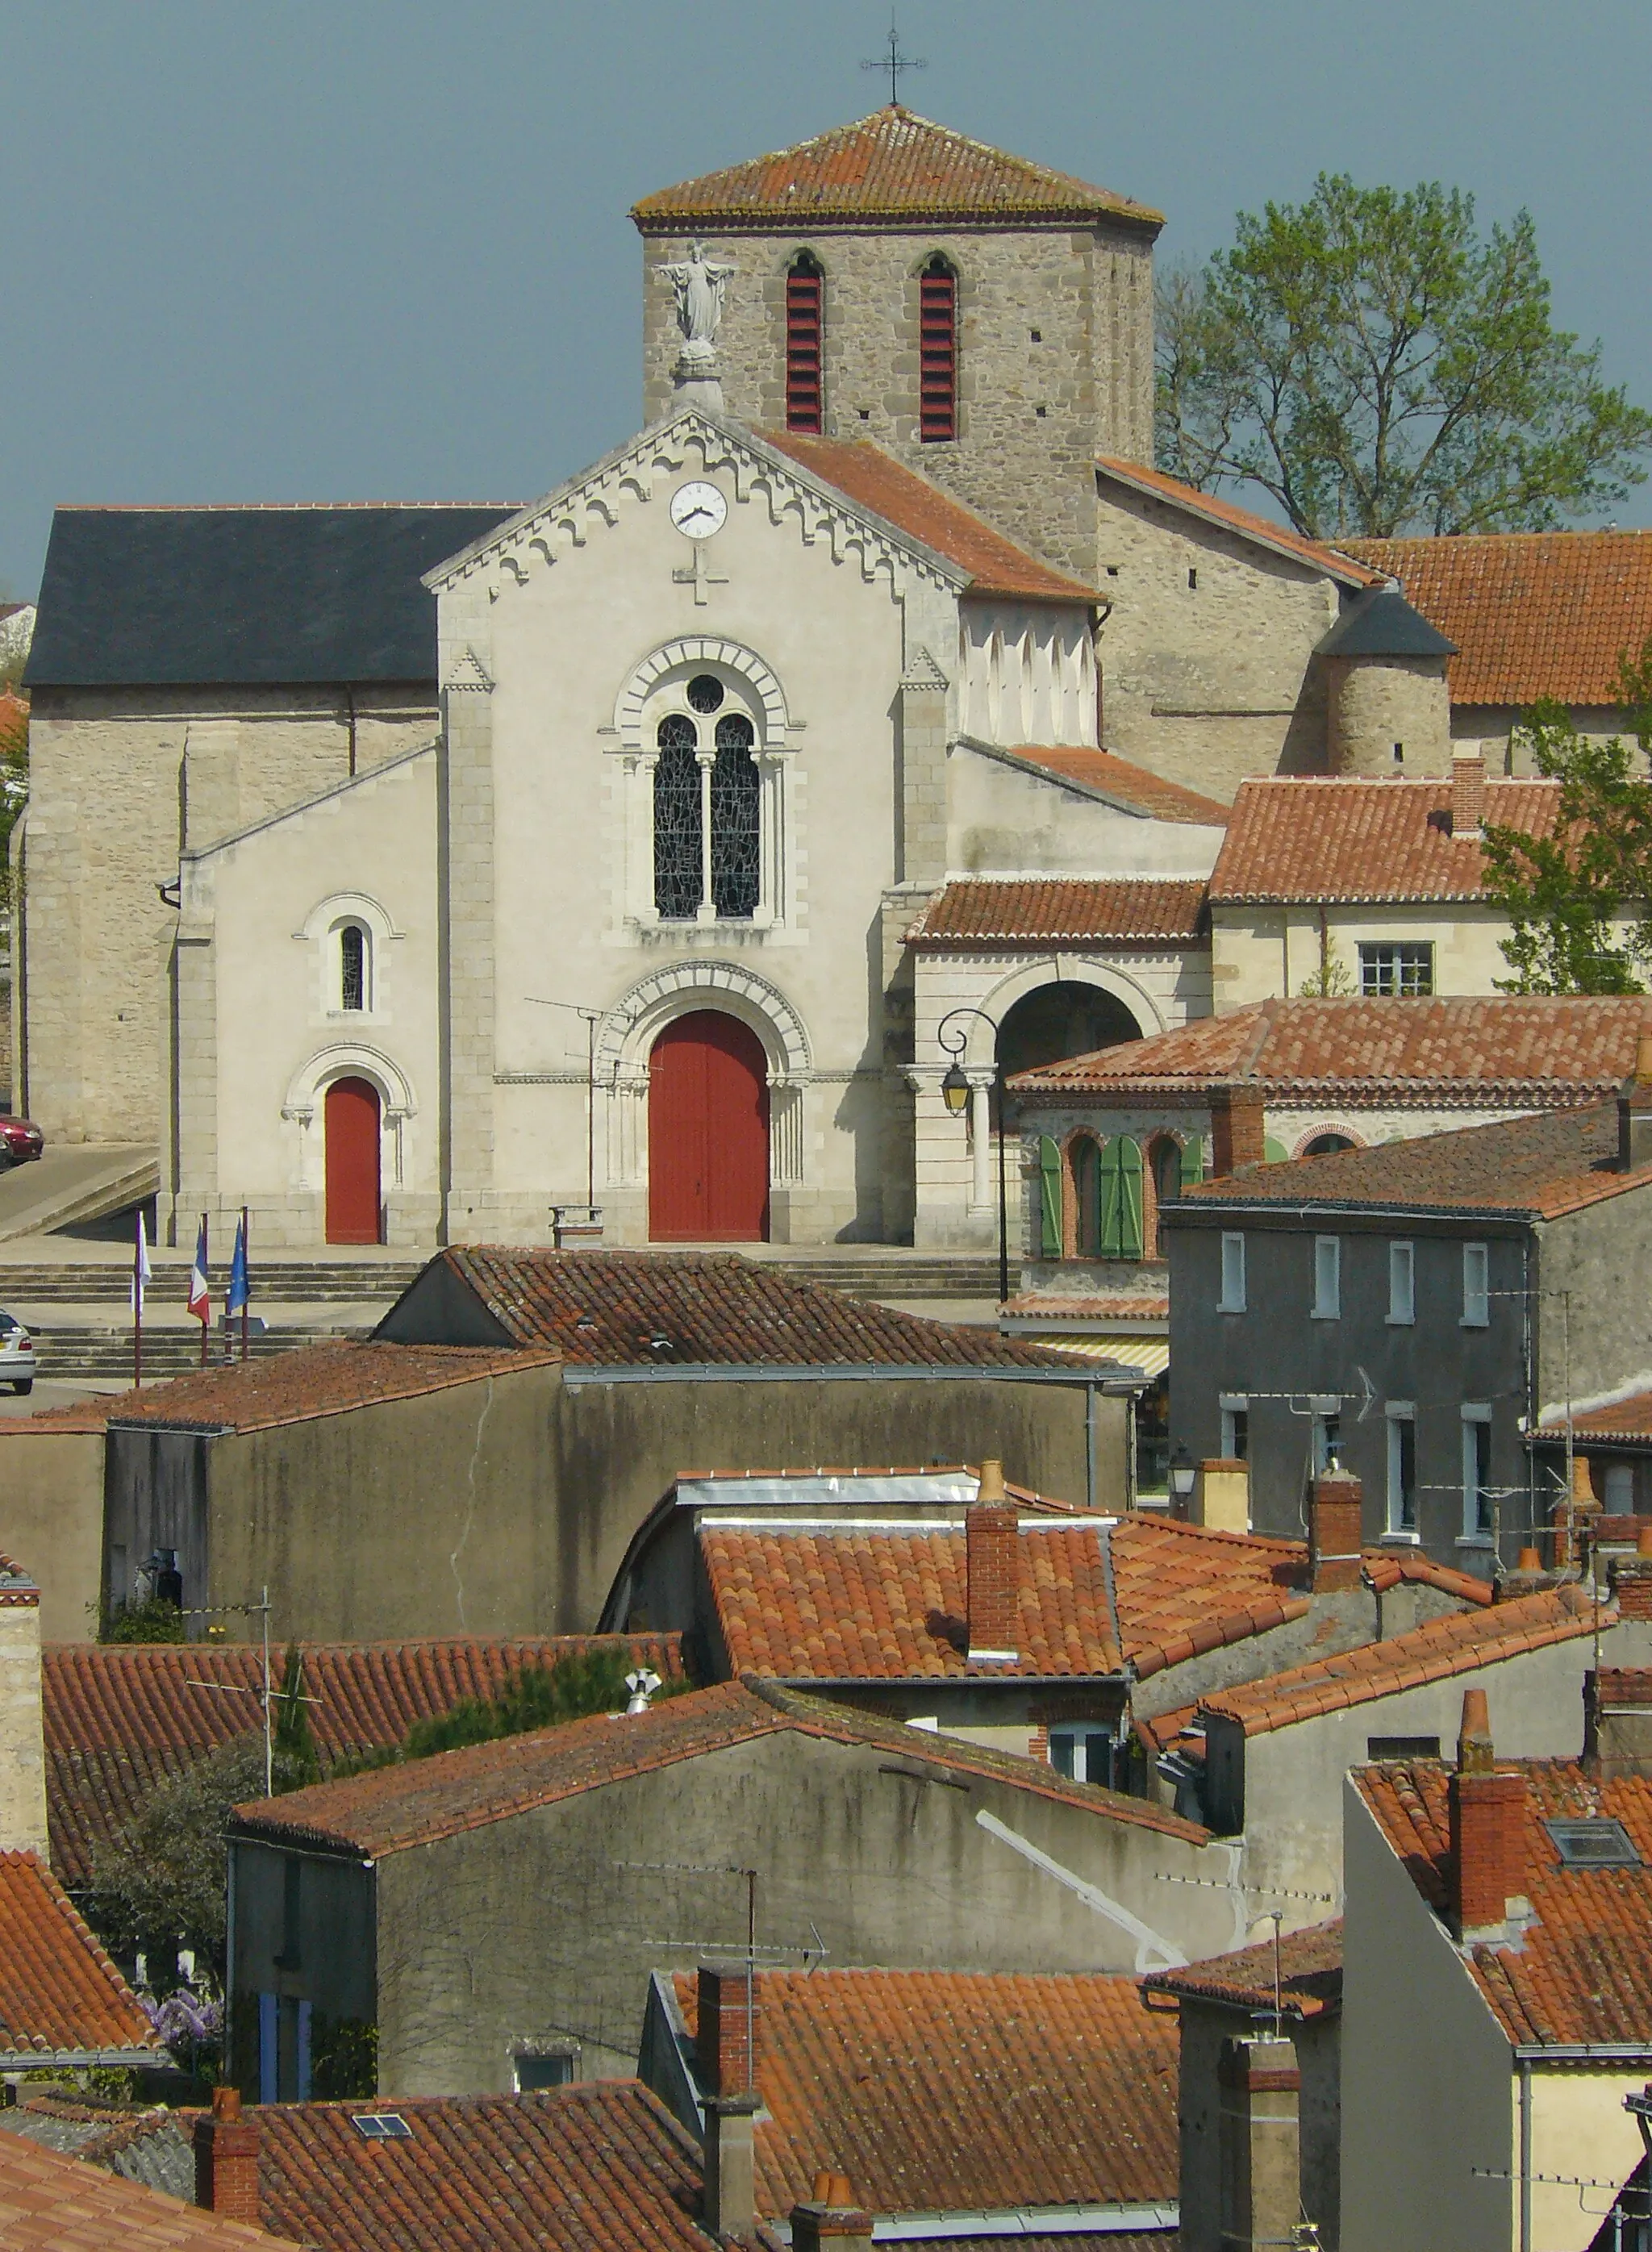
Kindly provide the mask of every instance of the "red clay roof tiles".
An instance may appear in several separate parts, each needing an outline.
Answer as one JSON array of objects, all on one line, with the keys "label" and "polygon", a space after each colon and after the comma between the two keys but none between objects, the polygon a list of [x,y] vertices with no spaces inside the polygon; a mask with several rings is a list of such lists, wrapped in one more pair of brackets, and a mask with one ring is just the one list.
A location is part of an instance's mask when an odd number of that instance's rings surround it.
[{"label": "red clay roof tiles", "polygon": [[[1450,779],[1407,781],[1310,777],[1245,781],[1240,784],[1209,889],[1211,907],[1298,901],[1474,901],[1483,896],[1483,851],[1475,836],[1454,836],[1449,819],[1452,788]],[[1558,815],[1559,784],[1545,781],[1493,781],[1486,786],[1486,820],[1544,837],[1552,832]]]},{"label": "red clay roof tiles", "polygon": [[1028,745],[1010,747],[1008,755],[1041,768],[1060,780],[1077,784],[1142,814],[1171,823],[1225,828],[1231,807],[1157,775],[1112,752],[1088,746]]},{"label": "red clay roof tiles", "polygon": [[720,228],[809,228],[829,224],[871,224],[951,218],[973,223],[1047,224],[1114,216],[1158,229],[1163,215],[1128,198],[999,151],[893,104],[783,150],[722,169],[644,197],[630,213],[643,234],[682,232],[698,222],[713,223]]},{"label": "red clay roof tiles", "polygon": [[1097,879],[975,879],[951,882],[932,900],[907,933],[907,943],[921,950],[936,948],[1046,946],[1055,942],[1135,943],[1160,947],[1191,944],[1201,936],[1205,887],[1202,880]]},{"label": "red clay roof tiles", "polygon": [[52,1874],[32,1852],[0,1852],[0,2066],[16,2071],[55,2059],[108,2062],[164,2057],[150,2021],[121,1974],[92,1935]]},{"label": "red clay roof tiles", "polygon": [[1101,475],[1194,514],[1283,554],[1296,558],[1344,586],[1360,588],[1381,585],[1389,574],[1389,568],[1362,560],[1352,552],[1314,541],[1217,495],[1200,491],[1156,469],[1137,462],[1104,455],[1097,457]]},{"label": "red clay roof tiles", "polygon": [[[1177,2193],[1177,2031],[1174,2019],[1145,2012],[1135,1979],[1100,1975],[1044,1976],[823,1968],[812,1972],[762,1972],[758,1978],[757,2084],[765,2106],[754,2130],[758,2214],[777,2219],[810,2193],[816,2171],[846,2171],[857,2196],[879,2215],[1084,2204],[1173,2202]],[[674,1991],[691,2034],[697,2023],[698,1982],[678,1973]]]},{"label": "red clay roof tiles", "polygon": [[271,2252],[280,2241],[263,2231],[206,2213],[165,2193],[114,2175],[20,2136],[0,2132],[0,2240],[10,2252],[108,2252],[117,2245],[124,2252]]},{"label": "red clay roof tiles", "polygon": [[1142,1982],[1143,1998],[1157,1994],[1210,2000],[1254,2012],[1271,2011],[1274,2004],[1276,1962],[1282,2016],[1299,2020],[1321,2017],[1340,2006],[1343,1963],[1343,1923],[1340,1918],[1281,1936],[1276,1945],[1272,1937],[1253,1946],[1177,1969],[1149,1973]]}]

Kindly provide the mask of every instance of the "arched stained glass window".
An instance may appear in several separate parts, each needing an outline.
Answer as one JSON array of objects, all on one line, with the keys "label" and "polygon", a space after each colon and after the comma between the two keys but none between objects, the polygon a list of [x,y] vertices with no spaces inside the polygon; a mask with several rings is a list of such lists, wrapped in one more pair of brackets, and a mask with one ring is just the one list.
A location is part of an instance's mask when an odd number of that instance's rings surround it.
[{"label": "arched stained glass window", "polygon": [[716,755],[711,782],[712,894],[718,916],[739,919],[753,916],[759,901],[760,869],[760,775],[753,751],[755,737],[752,722],[742,714],[731,713],[717,721]]},{"label": "arched stained glass window", "polygon": [[786,277],[786,427],[789,430],[818,434],[823,429],[823,271],[817,261],[807,251],[795,258]]},{"label": "arched stained glass window", "polygon": [[340,1008],[346,1011],[364,1011],[367,1006],[368,960],[367,933],[359,923],[346,923],[339,930],[340,964]]},{"label": "arched stained glass window", "polygon": [[701,787],[696,725],[685,714],[677,713],[662,719],[656,735],[659,754],[654,775],[655,909],[663,919],[685,920],[697,914],[703,895],[703,839]]},{"label": "arched stained glass window", "polygon": [[938,254],[929,261],[920,275],[920,440],[926,443],[954,441],[957,434],[956,275],[945,259]]}]

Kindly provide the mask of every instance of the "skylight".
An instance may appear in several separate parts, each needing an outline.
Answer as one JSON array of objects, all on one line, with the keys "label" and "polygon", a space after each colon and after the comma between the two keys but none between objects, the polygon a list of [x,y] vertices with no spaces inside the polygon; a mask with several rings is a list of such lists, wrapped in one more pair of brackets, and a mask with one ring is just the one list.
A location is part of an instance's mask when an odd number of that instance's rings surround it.
[{"label": "skylight", "polygon": [[1641,1858],[1621,1823],[1607,1817],[1551,1819],[1544,1825],[1559,1854],[1564,1867],[1579,1869],[1642,1866]]},{"label": "skylight", "polygon": [[411,2137],[411,2129],[405,2117],[395,2112],[351,2115],[352,2124],[364,2139],[406,2138]]}]

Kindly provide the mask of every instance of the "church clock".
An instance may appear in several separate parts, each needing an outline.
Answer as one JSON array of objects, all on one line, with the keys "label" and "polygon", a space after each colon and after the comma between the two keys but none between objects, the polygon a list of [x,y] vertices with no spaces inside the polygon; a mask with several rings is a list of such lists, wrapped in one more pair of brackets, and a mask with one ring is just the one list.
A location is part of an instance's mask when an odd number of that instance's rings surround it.
[{"label": "church clock", "polygon": [[670,504],[670,517],[675,526],[691,539],[707,539],[722,528],[727,516],[727,503],[718,488],[707,481],[692,481],[685,483],[674,493]]}]

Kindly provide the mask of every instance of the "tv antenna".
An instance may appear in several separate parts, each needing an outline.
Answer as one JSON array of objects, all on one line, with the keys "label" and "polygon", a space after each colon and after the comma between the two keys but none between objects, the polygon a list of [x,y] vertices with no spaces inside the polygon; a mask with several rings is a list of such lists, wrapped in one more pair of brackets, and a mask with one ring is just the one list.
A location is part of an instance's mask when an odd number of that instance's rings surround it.
[{"label": "tv antenna", "polygon": [[895,12],[892,6],[891,24],[884,53],[862,59],[860,65],[863,71],[889,71],[891,88],[890,102],[892,107],[899,107],[899,78],[902,71],[927,69],[927,59],[906,56],[900,49]]}]

